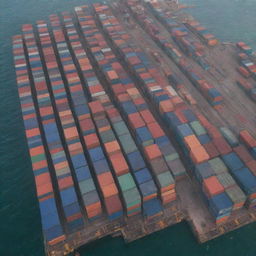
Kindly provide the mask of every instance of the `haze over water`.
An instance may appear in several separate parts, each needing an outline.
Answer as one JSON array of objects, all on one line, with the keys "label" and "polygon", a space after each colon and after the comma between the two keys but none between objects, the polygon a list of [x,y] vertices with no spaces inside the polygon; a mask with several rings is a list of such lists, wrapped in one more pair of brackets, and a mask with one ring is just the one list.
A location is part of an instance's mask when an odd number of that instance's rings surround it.
[{"label": "haze over water", "polygon": [[[0,112],[0,256],[43,256],[43,244],[38,206],[35,194],[35,187],[24,132],[12,60],[11,36],[20,33],[21,25],[27,23],[35,23],[36,20],[45,19],[51,14],[63,11],[72,11],[73,7],[83,4],[87,1],[77,0],[0,0]],[[175,256],[256,256],[256,224],[250,225],[202,245],[197,243],[186,223],[182,223],[126,245],[121,238],[106,238],[84,247],[80,251],[83,256],[164,256],[168,255]],[[215,35],[225,41],[245,41],[256,49],[256,32],[255,28],[256,22],[256,0],[182,0],[189,4],[195,4],[199,7],[189,10],[193,15]]]}]

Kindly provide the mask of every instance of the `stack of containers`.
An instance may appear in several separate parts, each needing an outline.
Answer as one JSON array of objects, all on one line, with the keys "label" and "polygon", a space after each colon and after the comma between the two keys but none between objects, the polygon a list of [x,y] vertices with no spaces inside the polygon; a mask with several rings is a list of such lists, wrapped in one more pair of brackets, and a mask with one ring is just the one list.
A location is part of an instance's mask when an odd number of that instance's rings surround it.
[{"label": "stack of containers", "polygon": [[250,132],[246,130],[242,130],[239,135],[241,140],[246,146],[255,159],[256,159],[256,139],[249,133]]},{"label": "stack of containers", "polygon": [[126,2],[127,5],[130,9],[132,13],[142,27],[148,32],[151,37],[165,52],[168,56],[174,60],[177,65],[183,58],[182,54],[180,53],[178,49],[177,49],[166,38],[160,35],[159,34],[159,29],[156,23],[151,19],[149,19],[147,14],[142,6],[137,0],[131,0]]},{"label": "stack of containers", "polygon": [[[106,64],[103,66],[98,62],[99,66],[103,72],[112,90],[116,97],[117,101],[126,117],[134,133],[137,142],[144,151],[161,191],[162,202],[165,203],[175,200],[176,196],[174,188],[174,182],[167,164],[170,164],[174,175],[179,176],[184,175],[185,171],[180,161],[176,152],[165,135],[163,131],[149,111],[147,105],[127,74],[114,56],[111,60],[111,58],[107,56],[113,56],[112,50],[110,48],[106,56],[102,53],[102,61],[104,60]],[[96,45],[96,40],[92,40],[92,38],[97,38],[102,45],[105,42],[107,48],[107,45],[104,39],[99,32],[92,36],[88,36],[85,29],[84,34],[89,45],[91,41]],[[139,155],[130,153],[129,159],[131,163],[138,160]],[[155,150],[155,154],[149,155],[146,153],[151,150]],[[97,62],[97,57],[97,56],[99,51],[93,53]],[[83,18],[83,16],[77,12],[78,18]],[[164,184],[162,177],[166,178]],[[158,163],[162,168],[157,168]],[[140,166],[133,165],[136,169]],[[115,85],[119,85],[119,88]],[[134,170],[138,171],[139,169]]]},{"label": "stack of containers", "polygon": [[67,13],[63,13],[63,18],[66,28],[66,33],[72,49],[75,54],[76,58],[81,69],[82,76],[84,81],[86,81],[90,95],[92,99],[98,99],[102,96],[104,98],[106,94],[96,75],[84,50],[79,40],[79,36],[76,31],[76,29],[72,21],[71,17]]},{"label": "stack of containers", "polygon": [[[185,60],[180,52],[165,38],[150,30],[146,29],[152,38],[181,69],[188,77],[191,81],[199,90],[214,108],[219,108],[223,100],[221,93],[217,90],[215,86],[206,81],[203,77],[190,68],[190,66],[183,64]],[[172,30],[172,35],[178,44],[187,54],[192,56],[204,69],[209,69],[209,66],[205,60],[204,60],[202,52],[203,46],[194,41],[187,37],[187,33],[185,33],[183,28],[176,28]],[[148,23],[146,14],[141,15],[141,9],[139,5],[136,0],[131,0],[126,3],[130,8],[139,22],[143,27],[147,28],[146,24]],[[152,24],[151,26],[155,25],[156,24]]]},{"label": "stack of containers", "polygon": [[237,84],[247,95],[249,97],[254,101],[256,101],[256,89],[255,85],[254,85],[250,82],[243,79],[238,79],[237,82]]},{"label": "stack of containers", "polygon": [[205,78],[200,74],[199,74],[189,66],[188,65],[185,65],[181,66],[182,70],[186,73],[187,76],[190,80],[202,93],[213,107],[217,109],[220,108],[223,101],[223,97],[219,91],[212,84],[205,80]]},{"label": "stack of containers", "polygon": [[[30,156],[32,164],[32,168],[36,184],[36,191],[39,204],[43,234],[45,239],[48,244],[53,245],[64,240],[65,237],[57,208],[55,196],[45,150],[39,125],[37,115],[31,90],[31,87],[28,74],[28,68],[26,63],[26,59],[23,47],[23,43],[22,36],[18,35],[13,37],[13,51],[19,96],[21,105],[22,113]],[[26,25],[23,29],[24,33],[26,33]]]},{"label": "stack of containers", "polygon": [[[84,156],[84,150],[80,141],[78,131],[75,124],[75,121],[72,116],[70,107],[66,104],[66,109],[64,109],[64,101],[68,102],[67,94],[65,92],[65,88],[62,81],[55,89],[56,81],[55,81],[53,89],[54,96],[56,99],[56,106],[60,113],[63,111],[69,115],[69,119],[66,115],[61,115],[60,119],[64,127],[68,127],[68,130],[64,128],[64,135],[66,139],[71,157],[71,161],[74,167],[84,206],[89,220],[97,219],[102,213],[102,207],[99,195],[97,191],[90,171]],[[80,133],[83,134],[83,122],[90,114],[89,110],[83,90],[81,82],[68,49],[63,33],[58,28],[60,24],[55,20],[54,15],[50,17],[53,30],[53,34],[57,48],[57,52],[60,59],[67,85],[67,90],[71,97],[70,104],[74,111],[74,118],[76,118],[80,129]],[[61,73],[56,70],[55,77]],[[56,61],[55,57],[51,55],[51,59]],[[62,87],[62,98],[60,95],[60,90]],[[60,99],[62,103],[59,105]],[[48,32],[46,27],[45,32]],[[49,58],[49,53],[46,57]],[[70,131],[72,126],[72,133]],[[74,133],[72,137],[69,136]],[[50,72],[53,70],[47,70]]]},{"label": "stack of containers", "polygon": [[[130,170],[123,153],[122,153],[120,145],[111,127],[111,125],[106,116],[104,108],[100,102],[101,101],[94,101],[89,103],[90,108],[94,119],[99,136],[112,167],[116,177],[116,180],[119,186],[125,207],[128,216],[132,216],[141,213],[141,197],[138,188],[137,188]],[[108,177],[105,177],[105,174],[101,175],[103,181],[108,181]]]},{"label": "stack of containers", "polygon": [[247,44],[243,42],[239,42],[236,44],[237,46],[242,52],[248,54],[246,55],[251,55],[253,52],[252,48],[247,45]]},{"label": "stack of containers", "polygon": [[[148,1],[147,5],[152,12],[155,16],[168,30],[170,33],[174,28],[179,26],[179,24],[171,18],[169,13],[161,8],[160,7],[158,2],[154,1]],[[184,24],[191,30],[191,31],[196,33],[207,45],[212,46],[216,45],[218,43],[217,39],[196,21],[190,21]],[[177,35],[180,36],[184,36],[186,33],[183,28],[181,29],[177,29]]]},{"label": "stack of containers", "polygon": [[197,42],[188,36],[183,36],[177,35],[176,30],[173,30],[172,35],[173,38],[183,52],[189,56],[191,56],[203,69],[208,70],[210,69],[210,66],[208,62],[205,58],[204,48],[203,45]]},{"label": "stack of containers", "polygon": [[[125,60],[136,76],[141,78],[146,90],[148,89],[153,100],[158,106],[162,105],[161,113],[165,120],[175,133],[177,140],[182,147],[184,152],[190,159],[193,169],[196,170],[196,166],[200,164],[209,164],[209,160],[216,158],[217,156],[231,153],[232,149],[215,126],[209,123],[207,119],[200,114],[196,115],[186,106],[180,102],[177,104],[171,100],[174,95],[174,91],[170,86],[168,89],[169,94],[166,94],[166,87],[157,86],[154,79],[149,72],[142,76],[142,73],[149,69],[154,75],[154,68],[149,64],[146,56],[136,48],[135,53],[139,52],[139,57],[143,59],[140,63],[140,69],[135,67],[127,53],[132,52],[132,46],[128,45],[124,41],[122,37],[126,36],[117,20],[115,20],[107,6],[101,6],[100,4],[95,6],[96,13],[98,13],[98,17],[102,24],[104,29]],[[232,187],[232,191],[228,197],[225,187],[220,182],[217,177],[213,175],[214,177],[204,182],[202,186],[202,192],[207,200],[210,210],[213,214],[217,223],[221,223],[226,220],[231,213],[234,205],[234,209],[238,209],[242,207],[244,203],[244,196],[237,186]],[[225,182],[226,177],[224,177],[222,182]],[[229,175],[225,175],[232,181]],[[145,78],[150,80],[145,82]],[[109,24],[117,24],[115,26]]]},{"label": "stack of containers", "polygon": [[[143,207],[144,215],[150,218],[156,215],[159,215],[160,213],[158,209],[160,207],[159,202],[156,195],[157,189],[152,176],[149,170],[146,166],[146,164],[139,151],[124,121],[122,120],[120,115],[116,109],[112,108],[107,111],[107,114],[112,126],[114,131],[120,142],[122,149],[125,154],[130,166],[130,168],[134,176],[135,180],[139,187],[142,196],[143,202]],[[152,205],[152,208],[149,208],[148,205]],[[165,182],[168,183],[168,178]],[[170,177],[170,175],[167,176]],[[165,201],[162,202],[165,203]]]},{"label": "stack of containers", "polygon": [[247,196],[247,207],[254,207],[256,204],[256,178],[252,171],[248,168],[238,155],[237,153],[233,152],[230,153],[225,155],[222,155],[222,158],[225,163],[228,167],[232,175],[236,181],[245,193]]},{"label": "stack of containers", "polygon": [[[88,149],[89,155],[98,181],[102,196],[109,219],[112,220],[119,218],[123,216],[123,209],[117,187],[115,183],[114,178],[109,165],[108,160],[104,153],[100,144],[100,139],[97,134],[97,130],[94,124],[93,120],[90,116],[83,120],[83,134],[86,145]],[[97,111],[97,109],[94,110]]]},{"label": "stack of containers", "polygon": [[[156,192],[157,190],[155,184],[149,171],[146,167],[146,165],[131,135],[124,122],[119,114],[116,109],[112,108],[113,109],[108,110],[108,118],[112,125],[113,130],[118,138],[119,142],[119,146],[123,149],[124,155],[129,164],[130,169],[133,173],[133,176],[138,186],[142,196],[143,202],[144,215],[148,217],[154,216],[159,213],[161,208],[158,201],[156,197]],[[67,32],[72,30],[72,35],[75,37],[77,33],[71,18],[66,12],[64,15],[64,24]],[[73,47],[74,53],[79,63],[82,55],[84,60],[87,54],[80,47],[79,54],[77,54],[77,47]],[[135,198],[133,194],[135,193],[135,187],[130,191],[124,192],[125,197],[123,198],[127,201],[126,205],[130,204],[128,200],[132,201],[131,196],[129,200],[129,194]],[[102,133],[103,139],[102,137],[103,143],[107,139],[114,139],[113,133],[109,130],[107,131],[105,137]],[[67,33],[70,41],[71,45],[81,46],[79,41],[69,37],[69,34]],[[127,211],[129,216],[136,214],[139,210],[135,208]],[[152,202],[146,202],[151,199],[153,202],[153,208],[149,210],[145,206]],[[124,174],[127,176],[120,178],[122,183],[125,178],[130,180],[130,175]],[[115,157],[112,157],[113,165],[117,167],[115,161]]]},{"label": "stack of containers", "polygon": [[44,72],[33,32],[33,29],[31,25],[23,25],[23,34],[29,58],[28,58],[32,73],[32,74],[40,116],[47,144],[53,165],[53,169],[57,179],[58,187],[66,223],[67,231],[71,232],[83,227],[83,219],[73,181],[69,164],[67,158],[66,152],[64,151],[63,144],[61,140],[55,117],[53,108],[50,97]]},{"label": "stack of containers", "polygon": [[[127,129],[122,131],[124,135],[119,137],[120,143],[116,140],[112,129],[106,129],[110,127],[106,121],[106,117],[102,112],[101,116],[97,116],[95,120],[96,125],[98,129],[100,136],[106,152],[109,156],[111,164],[118,177],[117,179],[123,196],[123,200],[127,210],[127,215],[130,216],[140,213],[140,196],[130,173],[126,173],[128,170],[128,166],[125,159],[122,154],[121,147],[124,149],[124,155],[128,160],[129,157],[127,152],[131,153],[137,151],[137,154],[140,155],[135,144],[134,143]],[[148,176],[148,170],[144,168],[138,178],[135,175],[135,179],[139,187],[144,201],[148,200],[149,195],[152,191],[156,192],[156,187],[152,180],[151,176]],[[67,35],[72,45],[76,45],[80,42],[77,39],[77,33],[71,18],[66,12],[64,15],[64,20],[65,26],[67,30]],[[99,102],[92,102],[92,110],[97,109],[102,109],[101,104],[100,102],[104,102],[103,104],[107,104],[109,109],[111,107],[111,113],[119,114],[115,109],[108,104],[110,103],[103,99],[102,94],[97,97],[101,101]],[[113,115],[113,121],[118,122],[117,127],[121,124],[125,125],[123,121],[119,115]],[[86,60],[86,56],[81,49],[79,56],[75,54],[76,58],[82,55],[84,56],[83,60]],[[147,180],[142,182],[139,178],[144,176],[142,175],[146,175]],[[90,80],[86,80],[84,76],[87,87]],[[56,24],[59,17],[54,17]],[[106,175],[104,173],[103,179]],[[68,53],[66,51],[66,56]],[[57,29],[57,26],[54,27]],[[148,182],[151,180],[151,183]],[[53,22],[53,16],[52,19]]]},{"label": "stack of containers", "polygon": [[[94,125],[94,122],[90,114],[90,111],[87,105],[81,82],[67,45],[64,41],[64,36],[60,26],[59,18],[56,16],[51,16],[51,21],[53,28],[58,51],[64,69],[69,87],[72,102],[77,115],[80,128],[85,144],[87,148],[92,167],[94,168],[96,177],[102,194],[109,219],[112,220],[119,218],[123,215],[123,211],[117,187],[110,169],[109,165],[101,147],[99,138],[97,134],[97,130]],[[88,192],[88,199],[83,194],[83,199],[88,207],[91,219],[96,217],[101,211],[101,207],[98,195],[94,192],[96,191],[91,177],[87,175],[82,178],[81,185],[83,186],[83,190],[86,195]],[[67,69],[66,63],[68,67]]]},{"label": "stack of containers", "polygon": [[241,65],[238,70],[243,76],[247,78],[248,78],[251,74],[253,78],[256,79],[256,65],[254,61],[248,56],[252,55],[252,49],[244,43],[242,42],[237,43],[238,50],[240,51],[238,55],[239,57],[239,64]]},{"label": "stack of containers", "polygon": [[245,78],[249,78],[251,74],[250,73],[245,67],[241,66],[239,66],[238,69],[237,69],[240,74]]},{"label": "stack of containers", "polygon": [[194,20],[193,21],[189,21],[185,23],[184,24],[193,32],[200,37],[203,41],[204,42],[208,44],[206,45],[213,46],[214,46],[218,44],[218,40],[215,37],[215,36],[208,32],[205,27],[201,26],[202,25],[198,22]]},{"label": "stack of containers", "polygon": [[179,24],[173,19],[172,19],[170,15],[165,12],[162,8],[160,8],[159,4],[157,2],[149,1],[148,0],[147,4],[150,9],[159,21],[163,23],[167,28],[169,31],[170,33],[172,29],[179,26]]},{"label": "stack of containers", "polygon": [[[178,24],[175,21],[175,26],[173,26],[173,23],[167,22],[172,19],[161,9],[156,10],[151,8],[153,10],[154,14],[159,20],[163,25],[165,25],[175,41],[184,53],[193,58],[200,66],[206,70],[210,68],[209,64],[206,60],[204,56],[203,46],[201,43],[194,40],[188,36],[188,32],[186,28],[182,25]],[[156,36],[156,32],[159,30],[152,20],[149,20],[146,13],[141,14],[141,10],[143,9],[138,0],[130,0],[126,2],[128,6],[131,10],[136,18],[152,37],[155,37],[162,42],[164,38],[159,36]],[[168,47],[165,42],[164,48],[170,48],[165,50],[168,52],[175,49],[172,47]],[[152,32],[151,27],[157,28]],[[146,25],[150,22],[150,26]]]}]

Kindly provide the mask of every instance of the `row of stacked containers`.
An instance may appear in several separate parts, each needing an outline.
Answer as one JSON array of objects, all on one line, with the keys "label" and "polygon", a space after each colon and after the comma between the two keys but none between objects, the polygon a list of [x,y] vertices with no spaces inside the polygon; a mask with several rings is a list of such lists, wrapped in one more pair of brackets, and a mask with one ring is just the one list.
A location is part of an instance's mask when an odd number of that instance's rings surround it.
[{"label": "row of stacked containers", "polygon": [[[26,57],[24,52],[22,36],[15,36],[13,39],[13,52],[16,72],[18,89],[25,129],[28,146],[32,164],[32,168],[36,185],[36,190],[39,203],[42,227],[45,238],[48,241],[52,241],[56,239],[59,241],[65,240],[64,232],[60,221],[60,217],[57,210],[57,201],[54,193],[53,184],[51,179],[50,168],[51,168],[48,164],[46,154],[46,148],[39,125],[39,121],[31,89],[31,84],[28,72],[28,67],[26,61]],[[34,57],[34,62],[36,61],[37,57]]]},{"label": "row of stacked containers", "polygon": [[[200,42],[193,39],[189,32],[183,24],[179,24],[171,18],[169,14],[159,8],[154,7],[151,3],[146,4],[156,17],[167,29],[176,43],[185,54],[193,58],[202,68],[206,70],[210,69],[209,64],[205,58],[204,46]],[[138,8],[142,9],[142,7],[137,0],[131,0],[126,3],[132,10],[138,12]],[[145,19],[144,23],[147,22],[154,24],[154,21],[149,19],[148,16],[140,15],[136,17],[140,20],[141,19]],[[154,25],[154,31],[156,35],[159,30],[157,29],[158,25]]]},{"label": "row of stacked containers", "polygon": [[[28,53],[28,60],[31,70],[37,102],[39,109],[39,114],[44,131],[51,158],[57,181],[60,199],[61,202],[67,230],[70,231],[77,225],[83,225],[82,215],[74,185],[73,177],[72,176],[70,166],[68,163],[67,155],[64,149],[64,144],[61,138],[50,95],[50,93],[47,87],[47,83],[42,64],[41,58],[39,54],[39,50],[37,46],[32,26],[30,25],[23,25],[23,33],[25,45]],[[47,220],[53,222],[50,224],[54,225],[54,218],[49,217]],[[52,234],[57,236],[57,230],[52,230]]]},{"label": "row of stacked containers", "polygon": [[[140,79],[141,85],[148,96],[154,103],[163,119],[175,134],[176,139],[182,147],[184,153],[190,161],[193,172],[195,176],[201,185],[203,198],[205,198],[210,210],[215,218],[217,224],[227,220],[233,210],[241,208],[244,204],[247,197],[247,206],[252,208],[255,204],[256,178],[255,161],[250,154],[245,146],[238,142],[231,139],[236,136],[226,129],[222,129],[222,133],[213,125],[200,113],[194,113],[180,100],[178,105],[176,100],[172,100],[178,96],[172,94],[174,90],[164,86],[158,86],[164,83],[159,79],[159,75],[154,77],[151,66],[147,58],[140,49],[136,48],[129,43],[130,36],[125,32],[122,26],[113,15],[108,6],[95,3],[94,8],[98,19],[101,23],[103,30],[112,42],[115,49],[136,77]],[[86,13],[88,18],[88,8],[84,7],[83,9]],[[244,192],[239,188],[241,187]],[[136,59],[137,63],[134,63]]]},{"label": "row of stacked containers", "polygon": [[[158,195],[164,204],[176,200],[175,181],[163,157],[171,157],[179,160],[176,152],[152,115],[146,108],[141,108],[141,115],[149,126],[144,128],[155,131],[145,140],[143,132],[138,132],[145,147],[143,155],[139,150],[126,124],[118,112],[110,102],[103,88],[97,78],[81,44],[71,18],[65,15],[63,20],[65,24],[68,44],[60,25],[59,18],[54,15],[50,17],[53,30],[50,35],[46,22],[42,21],[37,22],[38,40],[38,46],[32,25],[23,25],[23,36],[15,37],[13,43],[17,77],[24,118],[25,125],[37,188],[42,219],[42,225],[45,238],[49,244],[54,244],[65,239],[65,233],[72,233],[84,227],[85,220],[93,221],[103,214],[103,204],[110,220],[115,219],[123,215],[123,207],[120,199],[120,195],[127,215],[131,216],[141,212],[141,201],[143,208],[143,213],[147,218],[151,218],[162,213],[162,208]],[[153,140],[158,138],[166,152],[164,156],[156,144],[151,146]],[[26,56],[30,67],[31,80],[29,80],[26,62]],[[86,96],[97,100],[88,103]],[[47,161],[44,151],[45,146],[48,152]],[[83,83],[76,69],[77,63]],[[184,168],[181,163],[181,169],[184,175]],[[41,141],[41,132],[45,138]],[[163,168],[159,171],[159,162]],[[49,172],[48,163],[52,164]],[[134,92],[132,85],[130,93]],[[38,109],[36,113],[34,102]],[[25,56],[24,47],[28,55]],[[135,90],[134,101],[137,96]],[[139,94],[140,102],[143,100]],[[153,168],[156,173],[152,173]]]},{"label": "row of stacked containers", "polygon": [[245,80],[250,77],[254,78],[255,81],[256,79],[256,65],[254,61],[251,58],[252,52],[253,54],[252,48],[247,45],[243,42],[238,42],[236,45],[238,49],[238,58],[239,64],[238,71],[245,79],[238,79],[237,82],[238,86],[254,101],[256,101],[256,84],[248,81]]},{"label": "row of stacked containers", "polygon": [[[181,168],[174,168],[174,171],[177,176],[185,174],[185,170],[180,161],[177,153],[161,128],[151,113],[146,103],[128,75],[124,70],[108,45],[94,23],[92,17],[85,15],[77,8],[77,13],[80,25],[87,43],[91,50],[93,57],[107,82],[115,97],[115,99],[132,132],[138,146],[143,150],[151,171],[156,180],[163,204],[166,204],[176,199],[175,186],[173,177],[168,166],[169,160],[175,160],[179,164]],[[135,173],[135,177],[143,176],[148,177],[148,170],[141,160],[141,156],[135,150],[134,144],[130,142],[128,136],[120,136],[119,138],[123,144],[132,169]],[[152,199],[152,204],[158,205],[159,204],[155,199],[157,190],[152,179],[143,181],[145,180],[138,181],[140,189],[146,201]]]},{"label": "row of stacked containers", "polygon": [[[110,161],[118,177],[118,182],[120,186],[127,209],[128,216],[135,215],[141,211],[141,199],[140,195],[141,194],[143,201],[143,205],[144,215],[148,217],[155,216],[154,211],[158,214],[161,213],[161,207],[158,199],[157,198],[157,190],[154,182],[146,166],[146,164],[142,157],[129,132],[126,125],[117,111],[117,110],[113,108],[108,110],[109,123],[107,120],[106,115],[103,114],[95,121],[98,126],[99,133],[107,153],[110,157]],[[64,19],[64,24],[67,29],[68,38],[71,45],[76,45],[76,49],[79,45],[80,51],[74,51],[75,58],[78,62],[82,55],[89,61],[84,50],[83,49],[79,39],[78,35],[71,18],[68,14],[65,14]],[[102,110],[101,102],[107,102],[101,95],[95,97],[99,99],[99,102],[95,102],[92,108],[92,111],[96,111],[97,109]],[[91,81],[84,75],[84,79],[87,85]],[[90,67],[90,72],[95,75],[91,65]],[[129,168],[135,173],[133,174],[128,172]],[[137,183],[140,191],[140,194],[136,186],[135,182]],[[150,203],[154,203],[154,207],[149,207]],[[124,155],[120,152],[123,148]],[[105,126],[104,132],[100,132]],[[103,123],[104,127],[100,127]],[[133,177],[136,179],[134,183]],[[151,198],[152,202],[148,202]]]},{"label": "row of stacked containers", "polygon": [[[131,0],[126,3],[136,18],[142,26],[149,34],[151,37],[178,66],[186,75],[190,80],[200,91],[212,106],[216,108],[220,107],[223,101],[223,98],[221,94],[214,85],[205,80],[203,76],[197,72],[189,65],[186,62],[183,55],[176,49],[174,45],[169,42],[171,41],[163,36],[159,35],[159,27],[152,19],[148,18],[147,12],[145,11],[143,6],[139,4],[137,0]],[[184,27],[176,27],[180,25],[175,22],[168,25],[169,30],[174,40],[181,49],[184,52],[188,55],[193,57],[195,61],[199,63],[205,70],[210,69],[204,57],[203,49],[203,45],[193,39],[188,35],[188,30]],[[159,20],[166,26],[166,21],[170,18],[163,18],[164,14],[161,9],[157,9],[157,15],[155,9],[152,9],[154,14],[158,17],[163,17]]]}]

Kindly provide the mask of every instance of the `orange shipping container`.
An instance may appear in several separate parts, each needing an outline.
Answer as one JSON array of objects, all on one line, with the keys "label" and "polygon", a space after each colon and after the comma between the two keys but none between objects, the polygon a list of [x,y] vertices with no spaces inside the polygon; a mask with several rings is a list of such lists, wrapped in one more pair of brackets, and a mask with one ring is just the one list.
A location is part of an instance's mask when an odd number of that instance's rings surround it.
[{"label": "orange shipping container", "polygon": [[184,139],[184,142],[187,147],[190,151],[193,150],[193,149],[201,146],[200,142],[195,135],[188,135],[190,136],[186,136]]},{"label": "orange shipping container", "polygon": [[120,151],[120,147],[117,141],[116,140],[114,141],[108,142],[104,144],[105,148],[109,155],[110,155],[116,152]]},{"label": "orange shipping container", "polygon": [[224,188],[219,181],[216,176],[213,176],[206,179],[204,179],[203,183],[203,187],[205,191],[208,195],[210,197],[221,193],[224,192]]},{"label": "orange shipping container", "polygon": [[128,172],[129,170],[126,160],[125,160],[123,155],[121,154],[123,153],[114,153],[114,154],[110,156],[110,159],[115,172],[118,176],[119,176]]},{"label": "orange shipping container", "polygon": [[144,147],[144,149],[146,156],[148,160],[152,160],[162,156],[161,152],[159,148],[156,144],[154,144]]},{"label": "orange shipping container", "polygon": [[256,176],[256,160],[253,160],[247,163],[246,164],[246,165],[255,176]]},{"label": "orange shipping container", "polygon": [[113,183],[114,183],[113,177],[110,171],[103,173],[97,176],[98,180],[99,183],[101,187],[104,187],[109,185]]},{"label": "orange shipping container", "polygon": [[192,160],[195,164],[198,164],[206,161],[209,160],[209,156],[204,148],[205,147],[200,146],[199,147],[193,148],[194,149],[190,152],[190,156]]},{"label": "orange shipping container", "polygon": [[105,186],[101,188],[105,199],[106,198],[107,198],[112,196],[118,194],[118,191],[115,184],[113,182],[112,184]]},{"label": "orange shipping container", "polygon": [[243,142],[244,143],[245,143],[247,147],[252,148],[252,147],[256,147],[256,139],[246,130],[242,130],[240,133],[240,137]]},{"label": "orange shipping container", "polygon": [[172,100],[164,100],[166,101],[161,101],[159,104],[159,108],[161,112],[161,113],[172,112],[174,109],[174,107],[171,101]]},{"label": "orange shipping container", "polygon": [[88,149],[89,149],[99,146],[100,143],[99,142],[98,136],[94,133],[92,134],[91,134],[84,136],[85,143]]}]

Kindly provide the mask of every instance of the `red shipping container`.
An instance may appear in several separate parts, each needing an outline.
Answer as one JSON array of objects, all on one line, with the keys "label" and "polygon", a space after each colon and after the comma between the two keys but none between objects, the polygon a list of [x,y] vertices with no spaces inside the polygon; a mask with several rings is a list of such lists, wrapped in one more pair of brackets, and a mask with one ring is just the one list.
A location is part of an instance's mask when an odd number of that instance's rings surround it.
[{"label": "red shipping container", "polygon": [[147,125],[147,126],[149,129],[154,139],[161,137],[165,135],[162,129],[157,122],[153,122]]},{"label": "red shipping container", "polygon": [[91,112],[95,115],[104,113],[104,109],[101,103],[99,102],[101,101],[92,101],[94,102],[90,102],[89,105]]},{"label": "red shipping container", "polygon": [[252,160],[252,161],[246,163],[246,165],[255,176],[256,176],[256,160]]},{"label": "red shipping container", "polygon": [[232,149],[223,137],[219,137],[221,138],[214,138],[213,141],[214,144],[217,149],[220,153],[222,155],[227,154],[232,152]]},{"label": "red shipping container", "polygon": [[256,147],[256,139],[249,133],[250,132],[246,130],[242,130],[239,135],[240,135],[240,138],[244,144],[246,144],[247,147],[251,148]]},{"label": "red shipping container", "polygon": [[119,194],[115,195],[105,199],[105,204],[108,215],[110,215],[116,212],[118,212],[122,210],[122,206],[119,196],[117,195]]},{"label": "red shipping container", "polygon": [[146,123],[148,124],[152,122],[155,122],[155,119],[149,110],[144,110],[139,112]]},{"label": "red shipping container", "polygon": [[110,160],[112,164],[114,170],[117,175],[119,176],[128,172],[129,170],[129,168],[125,159],[124,158],[123,154],[121,153],[114,153],[114,154],[110,156]]},{"label": "red shipping container", "polygon": [[208,142],[210,143],[204,144],[204,147],[210,158],[211,159],[216,157],[219,156],[219,153],[217,149],[213,143],[212,142]]},{"label": "red shipping container", "polygon": [[204,180],[203,183],[203,188],[206,193],[207,193],[208,197],[212,197],[213,196],[224,192],[224,188],[219,181],[216,176],[212,176]]},{"label": "red shipping container", "polygon": [[100,145],[100,144],[97,134],[93,133],[94,134],[91,134],[84,136],[85,143],[88,149],[91,149],[96,147]]},{"label": "red shipping container", "polygon": [[144,147],[145,154],[148,160],[152,160],[162,156],[162,154],[159,148],[156,144],[154,144]]},{"label": "red shipping container", "polygon": [[245,164],[248,163],[253,160],[253,158],[244,145],[240,145],[238,146],[233,148],[233,151],[237,153],[237,154]]},{"label": "red shipping container", "polygon": [[131,125],[134,129],[138,128],[143,127],[146,125],[141,116],[139,113],[131,113],[133,114],[129,114],[128,117],[129,121]]}]

